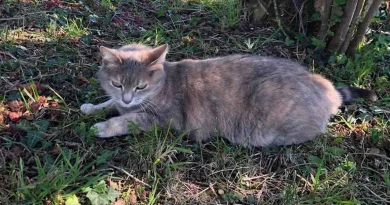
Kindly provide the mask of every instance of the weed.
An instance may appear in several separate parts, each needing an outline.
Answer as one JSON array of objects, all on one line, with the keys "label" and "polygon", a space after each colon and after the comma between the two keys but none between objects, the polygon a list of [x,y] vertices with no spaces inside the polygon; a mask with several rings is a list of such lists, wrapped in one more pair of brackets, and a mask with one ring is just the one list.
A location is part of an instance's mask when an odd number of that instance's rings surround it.
[{"label": "weed", "polygon": [[83,26],[83,23],[81,18],[75,18],[77,19],[66,20],[66,24],[63,28],[66,33],[67,36],[71,38],[78,37],[83,36],[81,35],[86,35],[88,31],[88,29]]},{"label": "weed", "polygon": [[81,193],[82,189],[91,185],[104,178],[105,176],[99,173],[92,175],[88,174],[92,166],[96,164],[96,160],[85,164],[85,159],[86,155],[80,156],[80,152],[66,151],[59,147],[57,148],[61,151],[59,155],[52,164],[42,164],[41,160],[36,155],[35,160],[37,174],[36,177],[30,178],[24,175],[26,167],[24,162],[20,159],[19,166],[19,170],[17,170],[18,189],[13,196],[17,202],[25,204],[33,204],[40,203],[47,198],[51,199],[55,202],[58,203],[70,196]]},{"label": "weed", "polygon": [[115,190],[112,188],[107,188],[106,182],[104,180],[100,180],[97,184],[95,184],[91,187],[87,187],[83,189],[83,192],[88,194],[86,196],[90,201],[92,205],[98,205],[105,204],[107,205],[115,201],[116,198],[120,196],[120,193]]},{"label": "weed", "polygon": [[206,8],[210,9],[213,13],[218,19],[221,24],[222,29],[225,26],[229,28],[234,28],[240,20],[240,18],[242,10],[242,2],[235,0],[201,0],[201,3],[205,5],[207,7]]}]

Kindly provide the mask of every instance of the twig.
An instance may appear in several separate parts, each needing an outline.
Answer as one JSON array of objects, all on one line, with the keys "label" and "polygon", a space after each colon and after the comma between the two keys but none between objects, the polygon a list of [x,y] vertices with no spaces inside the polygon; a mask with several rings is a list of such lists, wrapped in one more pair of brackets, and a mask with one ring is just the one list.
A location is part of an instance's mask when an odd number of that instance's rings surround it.
[{"label": "twig", "polygon": [[281,20],[279,16],[279,13],[277,7],[276,0],[273,0],[274,8],[275,12],[276,20],[280,29],[285,37],[289,39],[289,37],[285,31],[282,25]]},{"label": "twig", "polygon": [[314,190],[314,188],[313,184],[312,184],[307,180],[305,178],[298,174],[296,174],[301,180],[311,187],[311,190]]},{"label": "twig", "polygon": [[17,58],[15,56],[8,52],[0,51],[0,54],[8,55],[9,56],[15,60],[17,60]]},{"label": "twig", "polygon": [[375,196],[383,202],[387,202],[385,203],[390,204],[390,201],[389,201],[382,197],[377,194],[365,185],[363,184],[360,185],[362,186],[368,190]]},{"label": "twig", "polygon": [[23,19],[26,17],[24,16],[20,16],[18,17],[5,18],[1,18],[0,21],[17,20],[19,19]]},{"label": "twig", "polygon": [[125,170],[121,168],[111,164],[112,163],[107,163],[109,166],[122,172],[127,175],[131,178],[139,183],[140,183],[150,188],[151,186],[148,184],[140,180]]},{"label": "twig", "polygon": [[352,153],[350,154],[361,155],[370,155],[380,157],[390,161],[390,158],[384,155],[373,153]]},{"label": "twig", "polygon": [[27,13],[21,16],[12,17],[8,18],[1,18],[0,21],[4,21],[13,20],[23,19],[27,17],[25,16],[30,16],[36,14],[45,14],[49,12],[52,12],[50,11],[38,11],[40,12],[35,12]]}]

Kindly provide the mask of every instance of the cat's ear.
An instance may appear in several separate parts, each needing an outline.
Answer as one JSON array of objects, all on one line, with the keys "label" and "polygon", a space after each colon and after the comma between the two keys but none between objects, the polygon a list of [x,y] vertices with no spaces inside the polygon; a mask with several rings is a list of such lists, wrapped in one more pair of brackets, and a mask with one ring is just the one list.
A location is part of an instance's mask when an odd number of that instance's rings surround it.
[{"label": "cat's ear", "polygon": [[102,56],[102,62],[106,65],[118,65],[122,64],[122,60],[121,59],[116,53],[117,53],[114,49],[110,49],[103,46],[99,46],[101,47],[99,48]]},{"label": "cat's ear", "polygon": [[151,63],[148,63],[148,66],[151,67],[157,67],[162,69],[162,66],[157,66],[155,65],[161,64],[165,61],[166,57],[166,55],[168,52],[168,44],[165,44],[158,47],[153,49],[153,50],[148,53],[148,61]]}]

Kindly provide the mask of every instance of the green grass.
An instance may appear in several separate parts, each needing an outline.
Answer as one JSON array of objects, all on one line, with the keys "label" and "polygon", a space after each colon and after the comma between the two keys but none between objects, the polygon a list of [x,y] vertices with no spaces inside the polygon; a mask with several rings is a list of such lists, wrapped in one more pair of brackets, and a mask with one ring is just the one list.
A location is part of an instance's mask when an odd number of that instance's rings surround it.
[{"label": "green grass", "polygon": [[[125,202],[129,204],[349,204],[387,204],[390,199],[389,157],[390,135],[390,94],[388,36],[374,35],[368,37],[372,42],[368,44],[362,44],[356,57],[350,58],[336,54],[324,63],[318,62],[313,46],[303,44],[310,41],[310,37],[294,41],[286,41],[278,28],[247,27],[242,19],[245,9],[239,0],[149,1],[111,1],[63,1],[59,4],[42,1],[31,3],[18,3],[10,1],[0,5],[0,9],[7,11],[1,19],[0,42],[0,171],[0,204],[105,204]],[[187,58],[202,58],[237,53],[277,56],[295,59],[310,66],[314,72],[323,74],[338,85],[350,85],[373,89],[381,96],[376,104],[361,102],[343,107],[338,115],[334,116],[329,124],[329,133],[305,144],[284,147],[251,149],[232,145],[221,137],[199,144],[188,138],[186,133],[176,133],[169,129],[153,128],[149,132],[103,140],[95,138],[91,125],[106,118],[104,113],[88,116],[82,115],[78,109],[84,102],[97,103],[105,100],[95,76],[100,59],[98,49],[100,45],[112,47],[135,42],[155,46],[167,43],[171,46],[167,58],[172,61]],[[22,118],[12,121],[10,115]],[[137,129],[137,125],[129,125],[129,129]],[[18,11],[26,11],[28,15],[23,15]]]},{"label": "green grass", "polygon": [[201,0],[200,2],[208,9],[212,11],[213,15],[218,19],[221,26],[222,27],[234,28],[237,25],[241,18],[242,12],[242,2],[237,0]]}]

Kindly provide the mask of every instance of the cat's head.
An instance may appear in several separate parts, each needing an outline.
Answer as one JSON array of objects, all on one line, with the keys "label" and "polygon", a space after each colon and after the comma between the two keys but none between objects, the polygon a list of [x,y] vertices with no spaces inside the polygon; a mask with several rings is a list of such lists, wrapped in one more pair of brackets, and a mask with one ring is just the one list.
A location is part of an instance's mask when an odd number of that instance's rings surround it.
[{"label": "cat's head", "polygon": [[158,94],[159,91],[165,78],[164,66],[163,65],[168,49],[168,45],[165,44],[156,48],[153,48],[137,44],[132,44],[116,49],[112,49],[101,46],[100,50],[102,57],[102,64],[98,73],[98,77],[102,87],[111,98],[122,107],[131,107],[136,106],[151,99]]}]

